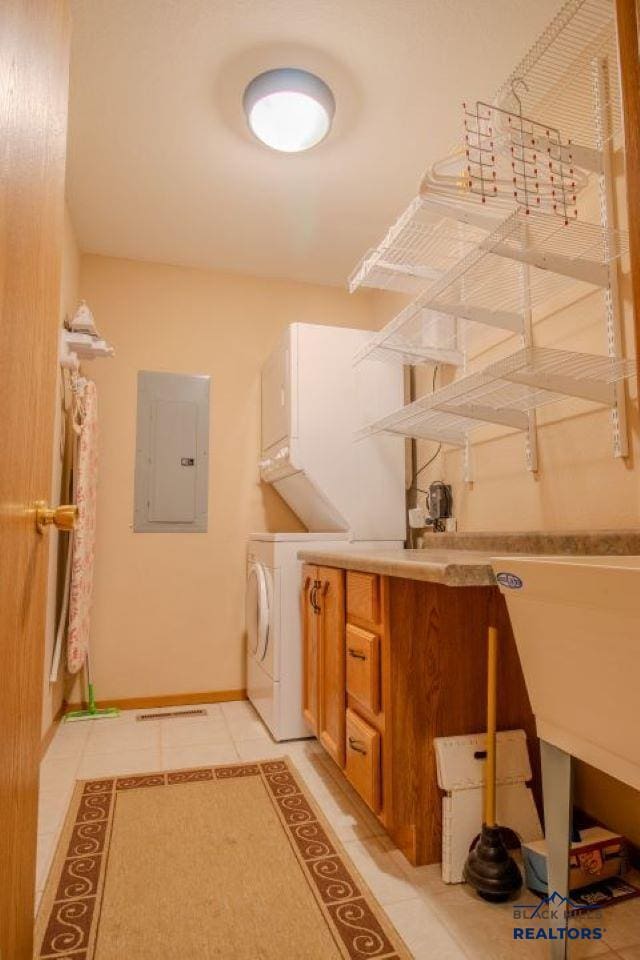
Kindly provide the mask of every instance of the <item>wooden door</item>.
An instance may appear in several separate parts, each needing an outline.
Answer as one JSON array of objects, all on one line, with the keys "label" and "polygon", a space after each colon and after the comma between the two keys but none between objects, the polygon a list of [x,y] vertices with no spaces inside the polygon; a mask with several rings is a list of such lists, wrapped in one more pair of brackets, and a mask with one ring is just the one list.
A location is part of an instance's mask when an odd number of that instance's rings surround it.
[{"label": "wooden door", "polygon": [[319,587],[317,593],[321,610],[319,620],[320,679],[319,686],[319,739],[334,761],[343,768],[345,763],[345,724],[346,702],[345,659],[345,602],[344,571],[332,568],[318,567]]},{"label": "wooden door", "polygon": [[303,636],[303,715],[309,730],[317,736],[319,726],[318,721],[319,665],[318,633],[319,615],[320,609],[317,603],[317,567],[304,563],[302,570],[302,589],[301,600],[302,608],[301,613]]},{"label": "wooden door", "polygon": [[0,348],[0,713],[0,955],[7,960],[32,960],[38,787],[44,649],[43,644],[48,538],[36,532],[34,501],[50,498],[61,248],[63,230],[68,72],[69,17],[66,0],[2,0],[0,7],[0,301],[2,338]]}]

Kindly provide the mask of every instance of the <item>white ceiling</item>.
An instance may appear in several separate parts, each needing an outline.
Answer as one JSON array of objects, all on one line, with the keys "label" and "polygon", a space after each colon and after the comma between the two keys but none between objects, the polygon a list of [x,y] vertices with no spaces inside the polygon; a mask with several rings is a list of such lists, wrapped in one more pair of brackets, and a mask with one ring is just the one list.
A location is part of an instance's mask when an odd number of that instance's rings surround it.
[{"label": "white ceiling", "polygon": [[[559,8],[556,0],[326,0],[75,0],[71,79],[68,197],[81,248],[89,252],[170,263],[208,266],[254,274],[342,285],[353,266],[415,193],[425,166],[443,154],[460,135],[462,99],[488,97]],[[277,155],[254,140],[246,128],[241,103],[244,86],[260,71],[282,65],[303,67],[319,74],[333,89],[337,104],[334,128],[327,140],[307,154]]]}]

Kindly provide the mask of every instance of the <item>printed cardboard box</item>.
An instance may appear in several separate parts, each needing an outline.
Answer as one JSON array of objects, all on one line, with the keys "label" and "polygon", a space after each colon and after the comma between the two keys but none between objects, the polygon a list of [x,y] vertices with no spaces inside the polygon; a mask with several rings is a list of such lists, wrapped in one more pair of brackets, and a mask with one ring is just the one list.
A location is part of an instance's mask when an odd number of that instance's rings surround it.
[{"label": "printed cardboard box", "polygon": [[[600,827],[591,827],[580,831],[581,841],[571,843],[570,860],[570,891],[577,890],[611,877],[621,877],[628,871],[629,863],[627,843],[624,837]],[[546,841],[542,839],[522,844],[526,883],[529,889],[537,893],[548,894],[547,852]]]}]

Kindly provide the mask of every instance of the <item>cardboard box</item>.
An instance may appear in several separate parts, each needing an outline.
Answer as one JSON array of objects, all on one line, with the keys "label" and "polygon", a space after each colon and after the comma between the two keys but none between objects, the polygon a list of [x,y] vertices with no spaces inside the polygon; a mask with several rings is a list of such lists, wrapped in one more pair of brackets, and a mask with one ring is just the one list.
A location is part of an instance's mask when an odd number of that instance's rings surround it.
[{"label": "cardboard box", "polygon": [[[569,885],[571,892],[612,877],[622,877],[629,868],[628,848],[624,837],[600,827],[591,827],[580,832],[581,840],[571,844]],[[523,843],[522,849],[527,887],[534,892],[548,895],[548,879],[546,843],[545,839]]]}]

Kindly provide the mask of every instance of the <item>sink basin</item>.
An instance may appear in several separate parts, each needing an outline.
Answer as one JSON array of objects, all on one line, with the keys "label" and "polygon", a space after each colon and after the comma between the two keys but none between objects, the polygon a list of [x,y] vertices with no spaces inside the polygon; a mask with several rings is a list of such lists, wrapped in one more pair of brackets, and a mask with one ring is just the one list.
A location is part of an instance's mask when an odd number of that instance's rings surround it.
[{"label": "sink basin", "polygon": [[640,790],[640,713],[637,700],[640,687],[640,556],[511,556],[493,558],[492,564],[500,589],[506,600],[540,738]]}]

